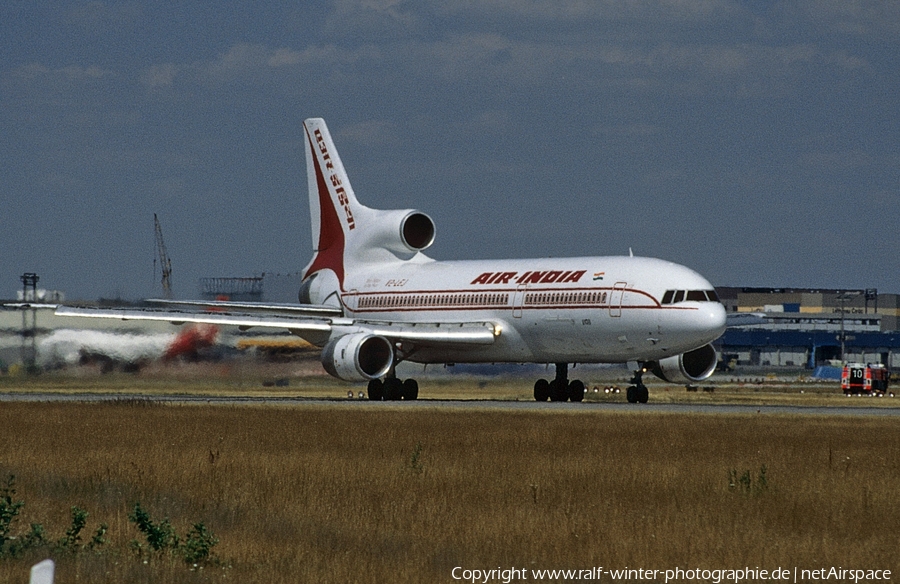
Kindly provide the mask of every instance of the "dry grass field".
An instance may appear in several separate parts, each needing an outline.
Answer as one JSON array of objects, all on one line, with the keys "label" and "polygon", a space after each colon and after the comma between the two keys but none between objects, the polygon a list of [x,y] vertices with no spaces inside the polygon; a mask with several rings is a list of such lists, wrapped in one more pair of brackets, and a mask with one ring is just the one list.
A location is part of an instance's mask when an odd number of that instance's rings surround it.
[{"label": "dry grass field", "polygon": [[[70,508],[75,504],[89,512],[85,537],[103,521],[110,526],[102,552],[56,553],[58,582],[452,582],[452,568],[640,568],[849,567],[899,570],[897,527],[900,523],[900,429],[894,419],[654,414],[640,409],[623,413],[576,411],[479,411],[367,403],[295,406],[177,406],[127,401],[90,404],[0,403],[0,478],[15,474],[18,498],[26,503],[12,531],[23,534],[32,522],[42,523],[50,540],[60,539],[70,524]],[[175,557],[163,555],[141,562],[128,545],[141,536],[127,517],[138,501],[156,519],[168,518],[180,535],[200,521],[220,539],[213,550],[218,562],[196,571]],[[19,559],[0,559],[0,582],[27,582],[28,567],[48,553],[38,551]]]}]

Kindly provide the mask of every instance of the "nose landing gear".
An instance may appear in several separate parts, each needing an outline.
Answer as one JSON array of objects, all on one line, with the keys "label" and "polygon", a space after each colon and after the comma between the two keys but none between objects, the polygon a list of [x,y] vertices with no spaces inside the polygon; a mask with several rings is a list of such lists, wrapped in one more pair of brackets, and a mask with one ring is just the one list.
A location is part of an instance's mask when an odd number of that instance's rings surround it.
[{"label": "nose landing gear", "polygon": [[626,391],[626,398],[629,403],[647,403],[649,398],[649,392],[647,387],[642,382],[642,377],[645,371],[646,370],[642,367],[635,371],[634,375],[630,382],[631,384]]}]

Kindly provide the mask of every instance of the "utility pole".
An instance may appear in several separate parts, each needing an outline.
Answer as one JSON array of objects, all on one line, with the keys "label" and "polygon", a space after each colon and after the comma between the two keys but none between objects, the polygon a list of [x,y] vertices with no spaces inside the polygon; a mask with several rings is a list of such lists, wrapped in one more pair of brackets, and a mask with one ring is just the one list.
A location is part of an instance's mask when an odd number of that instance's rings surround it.
[{"label": "utility pole", "polygon": [[845,291],[840,292],[837,296],[837,299],[840,303],[841,308],[840,309],[841,314],[840,321],[840,337],[841,347],[840,358],[843,365],[845,362],[845,342],[846,338],[845,329],[845,323],[846,303],[863,293],[860,291]]},{"label": "utility pole", "polygon": [[161,283],[165,299],[171,299],[171,273],[172,269],[170,260],[168,256],[161,229],[161,225],[156,214],[154,212],[155,235],[157,251],[158,256],[162,273]]},{"label": "utility pole", "polygon": [[[35,273],[24,273],[20,278],[23,284],[23,305],[31,304],[30,311],[28,306],[23,306],[22,311],[22,341],[21,354],[24,366],[27,372],[32,373],[36,371],[36,344],[37,328],[36,317],[37,311],[33,304],[38,301],[37,286],[40,277]],[[31,312],[31,326],[28,325],[28,313]],[[29,352],[28,341],[29,337],[31,339]],[[32,293],[29,295],[29,288]]]}]

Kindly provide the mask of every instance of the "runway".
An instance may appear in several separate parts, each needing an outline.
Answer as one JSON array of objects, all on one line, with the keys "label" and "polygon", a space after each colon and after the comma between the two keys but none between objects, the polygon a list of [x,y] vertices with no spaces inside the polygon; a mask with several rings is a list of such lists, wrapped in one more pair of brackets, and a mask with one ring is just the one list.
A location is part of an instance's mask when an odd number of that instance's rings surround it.
[{"label": "runway", "polygon": [[109,402],[141,402],[178,405],[273,406],[305,406],[347,408],[399,409],[440,409],[469,411],[486,410],[561,412],[575,413],[588,412],[613,412],[625,414],[656,413],[676,414],[826,416],[884,417],[900,417],[900,407],[772,405],[654,403],[642,404],[582,402],[583,403],[469,399],[459,400],[422,399],[412,401],[373,402],[363,399],[334,398],[226,396],[172,395],[85,393],[66,394],[49,392],[17,393],[0,393],[0,402],[96,403]]}]

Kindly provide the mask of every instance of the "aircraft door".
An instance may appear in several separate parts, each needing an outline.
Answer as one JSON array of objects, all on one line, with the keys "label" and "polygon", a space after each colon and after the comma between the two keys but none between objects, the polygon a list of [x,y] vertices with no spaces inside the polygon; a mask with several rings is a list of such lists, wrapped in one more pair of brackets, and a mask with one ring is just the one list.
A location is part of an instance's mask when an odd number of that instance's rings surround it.
[{"label": "aircraft door", "polygon": [[345,307],[351,311],[355,312],[358,308],[359,294],[357,289],[351,289],[348,294],[342,295],[342,300]]},{"label": "aircraft door", "polygon": [[616,282],[612,291],[609,304],[609,313],[611,317],[621,317],[622,313],[622,307],[625,290],[627,286],[627,282]]},{"label": "aircraft door", "polygon": [[526,295],[527,285],[523,284],[518,285],[513,297],[513,318],[522,318],[522,309]]}]

